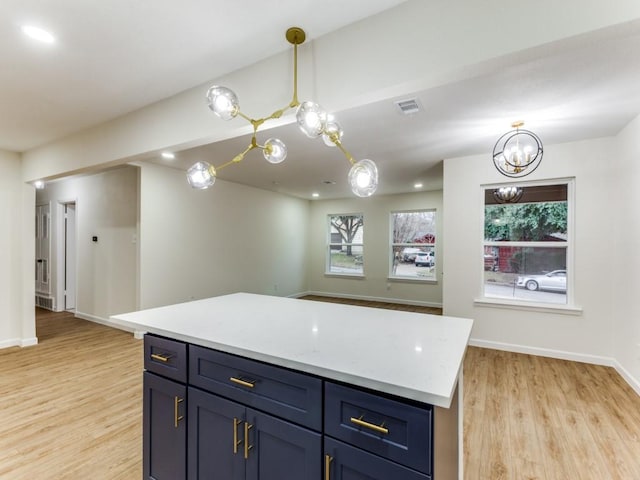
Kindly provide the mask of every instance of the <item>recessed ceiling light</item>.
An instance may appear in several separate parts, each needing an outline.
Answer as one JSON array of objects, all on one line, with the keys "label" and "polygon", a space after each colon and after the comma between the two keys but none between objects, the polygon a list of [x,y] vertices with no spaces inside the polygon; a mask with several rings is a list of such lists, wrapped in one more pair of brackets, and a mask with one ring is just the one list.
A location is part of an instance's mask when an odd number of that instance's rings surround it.
[{"label": "recessed ceiling light", "polygon": [[414,186],[415,189],[419,189],[423,187],[423,184],[421,183],[415,183]]},{"label": "recessed ceiling light", "polygon": [[42,180],[38,180],[33,183],[33,184],[36,189],[44,189],[45,185],[45,184]]},{"label": "recessed ceiling light", "polygon": [[312,197],[314,198],[318,198],[320,196],[319,193],[315,192],[313,194],[312,192]]},{"label": "recessed ceiling light", "polygon": [[52,34],[47,31],[35,26],[31,25],[23,25],[22,28],[22,32],[31,38],[40,41],[44,43],[48,43],[50,44],[55,42],[55,38]]},{"label": "recessed ceiling light", "polygon": [[175,159],[175,154],[174,154],[171,152],[162,152],[161,154],[162,158],[167,159]]}]

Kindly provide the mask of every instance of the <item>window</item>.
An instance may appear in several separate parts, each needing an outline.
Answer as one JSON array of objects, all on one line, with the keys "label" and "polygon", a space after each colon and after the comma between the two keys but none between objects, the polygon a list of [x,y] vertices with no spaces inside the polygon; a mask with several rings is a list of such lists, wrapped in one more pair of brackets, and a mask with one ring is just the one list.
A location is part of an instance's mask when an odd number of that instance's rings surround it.
[{"label": "window", "polygon": [[483,265],[484,269],[484,296],[512,299],[538,303],[567,304],[567,287],[570,279],[567,268],[569,242],[568,233],[568,217],[569,213],[568,196],[569,182],[553,185],[511,186],[522,189],[522,195],[517,203],[500,203],[494,194],[496,188],[485,188]]},{"label": "window", "polygon": [[356,214],[354,215],[329,215],[327,263],[326,273],[331,274],[354,275],[363,276],[364,251],[363,245],[364,225],[364,219],[362,214]]},{"label": "window", "polygon": [[421,211],[391,212],[391,219],[390,277],[421,280],[434,280],[436,263],[435,253],[436,231],[436,212],[431,210]]}]

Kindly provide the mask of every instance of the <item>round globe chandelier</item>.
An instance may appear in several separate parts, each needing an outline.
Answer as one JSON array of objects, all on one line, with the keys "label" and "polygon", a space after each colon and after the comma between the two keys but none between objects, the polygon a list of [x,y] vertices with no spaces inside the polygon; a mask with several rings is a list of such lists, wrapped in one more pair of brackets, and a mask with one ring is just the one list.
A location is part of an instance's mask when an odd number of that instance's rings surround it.
[{"label": "round globe chandelier", "polygon": [[235,93],[227,87],[214,85],[209,88],[206,95],[208,105],[215,115],[224,120],[231,120],[239,116],[249,122],[254,129],[249,145],[241,152],[228,162],[215,167],[207,162],[197,162],[187,171],[187,178],[190,185],[198,189],[206,189],[214,184],[220,170],[232,164],[241,162],[247,153],[255,149],[260,149],[268,162],[275,164],[283,162],[287,155],[287,148],[284,142],[277,138],[269,138],[261,145],[257,139],[258,129],[267,121],[279,118],[290,109],[296,109],[296,121],[301,131],[310,138],[322,138],[327,146],[336,147],[341,150],[351,165],[348,178],[351,189],[354,194],[361,197],[368,197],[376,191],[378,184],[378,171],[374,161],[367,159],[356,161],[342,144],[343,129],[334,117],[326,112],[320,105],[312,101],[299,102],[297,94],[297,47],[305,41],[306,35],[304,31],[297,27],[287,29],[286,40],[294,46],[294,72],[293,93],[291,102],[282,109],[277,110],[267,117],[255,119],[243,113],[240,109],[239,101]]},{"label": "round globe chandelier", "polygon": [[537,135],[530,131],[521,129],[524,124],[521,120],[513,123],[512,126],[515,130],[510,131],[502,135],[495,144],[493,151],[493,161],[496,168],[500,173],[508,177],[514,178],[523,177],[533,172],[539,165],[543,156],[543,148],[541,140]]}]

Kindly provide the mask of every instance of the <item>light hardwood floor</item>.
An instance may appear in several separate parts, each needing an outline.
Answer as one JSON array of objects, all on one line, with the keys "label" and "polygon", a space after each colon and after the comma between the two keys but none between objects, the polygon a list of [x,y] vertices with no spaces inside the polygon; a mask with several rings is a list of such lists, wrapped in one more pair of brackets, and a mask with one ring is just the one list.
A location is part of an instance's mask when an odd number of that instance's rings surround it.
[{"label": "light hardwood floor", "polygon": [[[47,479],[137,480],[141,478],[142,343],[127,333],[74,318],[69,313],[55,314],[40,309],[37,316],[37,347],[0,349],[0,480]],[[640,397],[610,368],[470,347],[465,360],[464,411],[465,480],[591,480],[640,480]],[[438,313],[432,309],[368,304],[372,306]]]},{"label": "light hardwood floor", "polygon": [[39,342],[36,347],[0,349],[0,480],[56,480],[60,479],[79,480],[139,480],[142,476],[141,412],[142,400],[142,342],[134,339],[131,334],[75,318],[69,314],[38,310],[36,332]]}]

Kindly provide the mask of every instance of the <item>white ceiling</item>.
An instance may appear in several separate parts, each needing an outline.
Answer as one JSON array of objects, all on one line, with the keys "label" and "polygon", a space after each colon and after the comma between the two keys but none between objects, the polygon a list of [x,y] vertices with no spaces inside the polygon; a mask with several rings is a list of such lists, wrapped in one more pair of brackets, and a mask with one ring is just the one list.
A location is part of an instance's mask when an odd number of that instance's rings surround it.
[{"label": "white ceiling", "polygon": [[[302,25],[310,38],[314,38],[399,4],[405,0],[280,0],[276,1],[252,0],[1,0],[0,5],[0,107],[0,149],[23,151],[124,114],[285,50],[290,46],[283,38],[286,29],[294,25]],[[52,32],[57,40],[53,45],[40,44],[24,36],[20,29],[23,24],[33,24]]]},{"label": "white ceiling", "polygon": [[[396,0],[355,1],[325,0],[320,10],[317,2],[294,0],[280,1],[274,15],[272,3],[256,0],[237,2],[191,0],[179,3],[167,0],[111,0],[104,2],[81,0],[58,0],[54,2],[3,0],[0,4],[0,52],[4,67],[0,71],[0,148],[22,151],[118,116],[291,47],[281,38],[288,25],[302,25],[312,39],[401,2]],[[536,132],[546,145],[617,134],[640,110],[640,21],[495,59],[492,64],[476,66],[476,73],[459,82],[336,113],[345,130],[344,144],[357,159],[367,157],[377,162],[380,173],[379,194],[410,192],[417,180],[427,189],[441,188],[442,159],[485,152],[489,163],[495,139],[526,112],[526,127]],[[259,133],[259,142],[273,135],[284,140],[290,152],[284,164],[270,165],[254,150],[240,163],[220,171],[219,178],[307,198],[315,191],[323,198],[351,197],[345,182],[349,164],[339,151],[325,147],[321,140],[308,140],[291,124]],[[156,157],[148,160],[186,170],[194,161],[205,160],[217,166],[229,160],[248,145],[248,136],[179,152],[171,163]],[[58,35],[57,46],[35,45],[20,35],[19,25],[28,20],[50,29]],[[392,100],[416,97],[423,109],[415,115],[401,116]]]}]

